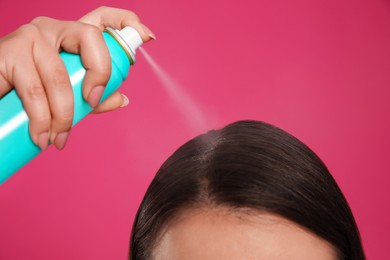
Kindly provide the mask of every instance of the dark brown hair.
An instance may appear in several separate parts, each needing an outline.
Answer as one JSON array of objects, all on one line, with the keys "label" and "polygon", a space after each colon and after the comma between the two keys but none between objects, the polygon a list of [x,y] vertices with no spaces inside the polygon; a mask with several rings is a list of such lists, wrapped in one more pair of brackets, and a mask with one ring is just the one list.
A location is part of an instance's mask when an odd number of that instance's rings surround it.
[{"label": "dark brown hair", "polygon": [[254,121],[238,121],[220,130],[214,130],[196,137],[182,146],[162,165],[149,187],[139,208],[133,227],[130,244],[130,260],[149,260],[157,238],[168,223],[180,212],[184,209],[198,206],[204,203],[232,208],[261,210],[280,215],[302,226],[332,244],[339,253],[340,259],[351,260],[361,260],[365,259],[357,226],[347,202],[335,181],[319,157],[304,144],[294,137],[282,130],[266,123]]}]

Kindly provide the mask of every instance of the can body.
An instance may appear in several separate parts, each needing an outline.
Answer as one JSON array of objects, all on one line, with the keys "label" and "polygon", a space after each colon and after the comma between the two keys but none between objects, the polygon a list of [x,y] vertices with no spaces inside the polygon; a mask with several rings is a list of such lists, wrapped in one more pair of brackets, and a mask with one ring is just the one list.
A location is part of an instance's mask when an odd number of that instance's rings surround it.
[{"label": "can body", "polygon": [[[13,90],[0,99],[0,185],[14,173],[31,160],[41,152],[40,148],[32,141],[29,131],[29,119],[15,90]],[[80,55],[63,52],[60,55],[65,65],[69,75],[74,95],[74,113],[73,126],[93,110],[88,102],[84,100],[82,93],[82,84],[86,71],[82,64]],[[103,35],[111,56],[112,69],[110,79],[102,97],[101,102],[118,89],[121,84],[126,78],[129,72],[130,66],[130,62],[125,52],[121,46],[110,34],[104,32]]]}]

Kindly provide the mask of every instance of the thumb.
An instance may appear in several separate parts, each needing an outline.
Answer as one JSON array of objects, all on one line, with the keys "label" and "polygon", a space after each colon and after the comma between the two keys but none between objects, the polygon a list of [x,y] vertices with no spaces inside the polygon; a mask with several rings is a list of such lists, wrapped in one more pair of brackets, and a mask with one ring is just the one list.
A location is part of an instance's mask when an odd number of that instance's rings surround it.
[{"label": "thumb", "polygon": [[133,12],[127,10],[115,8],[105,7],[99,7],[78,20],[81,22],[96,26],[102,31],[107,27],[111,27],[115,29],[121,29],[126,26],[130,26],[137,30],[141,37],[144,43],[156,39],[155,34],[146,26],[141,23],[137,15]]},{"label": "thumb", "polygon": [[129,100],[126,95],[122,94],[117,91],[118,92],[115,92],[105,100],[97,106],[95,108],[92,112],[94,114],[102,113],[112,111],[119,108],[127,106],[129,104]]}]

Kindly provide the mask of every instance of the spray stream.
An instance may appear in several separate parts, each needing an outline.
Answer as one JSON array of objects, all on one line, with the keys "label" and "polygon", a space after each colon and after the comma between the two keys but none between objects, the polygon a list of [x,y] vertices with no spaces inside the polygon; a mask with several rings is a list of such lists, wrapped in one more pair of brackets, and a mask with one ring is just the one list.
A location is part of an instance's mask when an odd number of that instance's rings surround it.
[{"label": "spray stream", "polygon": [[155,62],[155,61],[142,47],[139,49],[149,64],[161,83],[164,87],[168,94],[174,104],[178,106],[180,112],[183,118],[186,122],[191,128],[197,134],[206,130],[209,126],[207,122],[206,118],[200,108],[193,99],[178,82],[177,82]]}]

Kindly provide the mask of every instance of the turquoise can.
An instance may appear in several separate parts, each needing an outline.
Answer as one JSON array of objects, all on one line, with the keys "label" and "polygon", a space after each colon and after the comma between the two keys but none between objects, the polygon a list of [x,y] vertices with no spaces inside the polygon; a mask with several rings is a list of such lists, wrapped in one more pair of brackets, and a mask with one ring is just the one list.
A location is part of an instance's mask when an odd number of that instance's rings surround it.
[{"label": "turquoise can", "polygon": [[[15,90],[13,90],[0,99],[0,185],[6,181],[9,177],[30,161],[41,152],[40,148],[34,143],[29,134],[29,119]],[[135,50],[142,44],[142,40],[136,30],[130,27],[126,27],[120,31],[108,28],[102,33],[110,53],[112,65],[111,75],[100,102],[104,101],[105,99],[118,89],[122,82],[127,78],[131,66],[135,61]],[[60,55],[66,67],[73,88],[74,98],[74,113],[73,126],[93,110],[87,101],[83,99],[82,90],[82,84],[86,71],[82,64],[80,55],[65,52],[61,52]]]}]

